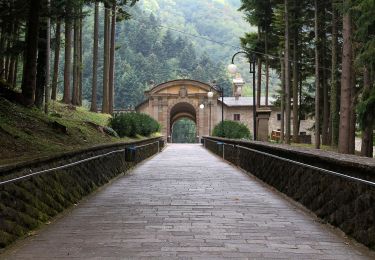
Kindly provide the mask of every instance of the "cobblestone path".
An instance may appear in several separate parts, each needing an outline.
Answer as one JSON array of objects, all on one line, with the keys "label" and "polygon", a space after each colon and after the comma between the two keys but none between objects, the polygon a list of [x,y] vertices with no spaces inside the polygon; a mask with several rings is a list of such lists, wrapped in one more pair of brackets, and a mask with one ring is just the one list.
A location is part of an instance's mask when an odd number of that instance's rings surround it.
[{"label": "cobblestone path", "polygon": [[347,239],[339,232],[321,223],[311,215],[263,184],[213,155],[199,145],[176,145],[170,145],[161,153],[138,166],[129,175],[120,178],[80,204],[71,212],[13,248],[3,256],[7,259],[54,259],[59,258],[76,259],[127,259],[131,258],[188,259],[192,258],[211,259],[229,258],[254,259],[374,259],[373,253]]}]

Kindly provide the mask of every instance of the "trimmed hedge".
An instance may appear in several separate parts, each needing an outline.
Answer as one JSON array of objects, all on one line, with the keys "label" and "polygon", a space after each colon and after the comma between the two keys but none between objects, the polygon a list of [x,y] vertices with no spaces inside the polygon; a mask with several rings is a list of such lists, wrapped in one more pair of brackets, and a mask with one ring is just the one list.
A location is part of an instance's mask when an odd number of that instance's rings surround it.
[{"label": "trimmed hedge", "polygon": [[221,122],[214,127],[213,132],[213,136],[214,136],[233,139],[250,139],[251,135],[250,131],[247,127],[247,126],[242,123],[241,123],[234,121],[226,120],[222,122]]},{"label": "trimmed hedge", "polygon": [[139,113],[132,112],[132,113],[117,114],[112,118],[110,120],[109,125],[117,132],[120,137],[134,137],[137,135],[148,136],[160,130],[160,126],[158,122],[148,115],[147,114]]}]

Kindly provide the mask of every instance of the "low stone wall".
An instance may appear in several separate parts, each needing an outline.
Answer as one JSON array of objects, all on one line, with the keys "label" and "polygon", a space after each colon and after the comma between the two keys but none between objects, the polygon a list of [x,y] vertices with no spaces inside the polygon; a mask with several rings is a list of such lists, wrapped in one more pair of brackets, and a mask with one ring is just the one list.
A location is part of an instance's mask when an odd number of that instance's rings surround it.
[{"label": "low stone wall", "polygon": [[[164,141],[160,138],[153,138],[145,140],[129,143],[123,143],[104,145],[78,151],[65,153],[60,155],[42,159],[0,167],[0,182],[18,177],[24,176],[30,173],[57,167],[114,151],[120,150],[119,152],[78,164],[68,168],[41,174],[13,183],[5,184],[0,186],[0,249],[5,247],[17,239],[26,235],[31,231],[52,218],[64,210],[79,202],[82,198],[120,174],[124,173],[139,162],[155,154],[164,147]],[[135,155],[132,162],[125,160],[125,154],[122,150],[130,147],[140,147],[135,150]]]},{"label": "low stone wall", "polygon": [[[241,146],[326,169],[374,182],[375,178],[375,160],[356,156],[339,154],[317,150],[300,149],[282,145],[273,145],[264,143],[237,141],[210,137],[205,139],[205,147],[220,156],[224,154],[224,158],[282,192],[300,203],[313,212],[322,219],[339,228],[347,234],[370,248],[375,249],[375,187],[367,184],[328,174],[323,171],[311,168],[238,147]],[[223,150],[221,143],[226,143]]]}]

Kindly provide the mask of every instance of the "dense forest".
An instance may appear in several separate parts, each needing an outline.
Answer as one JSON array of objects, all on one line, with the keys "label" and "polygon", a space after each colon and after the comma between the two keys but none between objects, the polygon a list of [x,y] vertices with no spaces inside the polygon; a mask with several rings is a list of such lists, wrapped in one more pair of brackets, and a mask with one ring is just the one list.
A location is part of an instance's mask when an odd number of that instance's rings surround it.
[{"label": "dense forest", "polygon": [[[90,4],[76,3],[74,7],[73,2],[71,7],[77,9],[77,16],[69,17],[64,13],[51,14],[50,57],[52,81],[52,100],[62,95],[63,101],[69,103],[91,105],[93,111],[102,110],[108,113],[108,108],[102,106],[104,100],[113,103],[110,107],[125,108],[136,105],[144,98],[143,93],[152,81],[156,84],[178,78],[191,78],[207,82],[216,80],[229,91],[231,82],[225,73],[225,66],[218,61],[214,61],[204,52],[197,52],[197,48],[192,41],[183,34],[176,34],[162,27],[161,22],[151,13],[146,13],[136,6],[131,8],[127,5],[117,9],[111,17],[112,21],[107,21],[109,9],[103,3]],[[5,27],[2,41],[5,47],[5,64],[12,55],[14,62],[17,58],[17,66],[16,71],[21,71],[22,65],[19,60],[24,42],[23,38],[26,32],[22,28],[26,20],[20,20],[15,21],[21,28],[14,34],[8,34]],[[10,85],[17,89],[21,82],[21,74],[13,80],[9,81]],[[14,7],[10,5],[4,15],[11,16],[16,12],[16,0]],[[110,42],[105,36],[109,33],[114,35],[114,41]],[[14,74],[13,70],[5,71],[9,66],[4,64],[4,74]],[[66,22],[72,23],[72,32],[67,32]],[[115,30],[107,28],[106,22],[115,24]],[[114,91],[114,95],[103,91],[107,89]],[[51,6],[51,13],[55,7],[57,12],[58,6]],[[110,96],[114,96],[114,101],[108,100]],[[108,82],[109,86],[103,87],[104,82]],[[70,91],[71,98],[65,94]],[[64,7],[64,1],[59,3]],[[43,103],[39,99],[37,103]],[[71,39],[66,39],[67,35]],[[74,61],[69,61],[69,57]],[[68,55],[64,54],[68,51]],[[7,76],[3,79],[11,77]]]},{"label": "dense forest", "polygon": [[[178,78],[191,78],[205,82],[209,82],[215,79],[221,83],[226,89],[230,90],[230,82],[225,72],[225,66],[219,62],[215,62],[209,57],[207,53],[197,53],[197,49],[188,37],[183,35],[174,33],[167,29],[162,28],[161,22],[152,14],[146,13],[136,6],[131,9],[133,19],[125,21],[119,22],[116,27],[116,49],[114,65],[115,83],[115,95],[114,106],[117,108],[123,108],[136,105],[142,101],[143,97],[143,92],[149,87],[150,83],[157,84]],[[83,78],[88,80],[83,81],[83,97],[90,101],[92,80],[91,82],[92,61],[93,57],[92,52],[86,52],[83,59]],[[88,16],[83,20],[86,21],[84,28],[85,34],[84,49],[88,50],[92,49],[92,43],[93,21],[92,16]],[[97,68],[99,72],[97,80],[98,86],[102,81],[103,59],[99,59]],[[98,102],[101,103],[102,97],[102,88],[98,88]],[[99,37],[99,55],[102,49],[100,46],[104,46],[104,39]],[[98,12],[101,18],[102,13]],[[104,28],[101,24],[99,28]],[[102,36],[102,31],[98,33]]]},{"label": "dense forest", "polygon": [[[257,93],[262,96],[272,92],[276,77],[281,78],[279,101],[282,112],[282,139],[284,143],[298,142],[298,121],[308,114],[315,119],[316,149],[322,144],[337,147],[340,153],[354,153],[355,134],[362,136],[362,155],[372,156],[374,117],[374,102],[375,13],[374,0],[332,0],[328,1],[308,0],[230,0],[188,1],[116,0],[98,1],[64,0],[31,0],[26,2],[21,0],[1,1],[0,24],[0,63],[1,93],[11,99],[28,106],[35,106],[48,112],[49,100],[59,100],[67,104],[88,106],[92,111],[113,112],[114,107],[123,108],[135,105],[143,100],[143,91],[153,84],[176,78],[190,78],[208,82],[214,79],[229,92],[230,80],[225,68],[234,52],[241,46],[247,53],[248,60],[256,59],[257,71]],[[246,66],[242,66],[245,74],[249,76]],[[241,12],[235,13],[237,6]],[[236,37],[242,34],[241,41]],[[311,102],[315,103],[311,110]]]},{"label": "dense forest", "polygon": [[300,108],[306,106],[303,97],[304,91],[313,92],[315,96],[314,100],[315,106],[311,114],[315,119],[315,147],[319,149],[321,144],[337,147],[340,153],[354,153],[356,133],[362,137],[361,155],[373,157],[373,137],[375,106],[375,89],[374,85],[375,73],[375,2],[371,0],[332,0],[328,1],[308,0],[243,0],[240,10],[245,13],[246,19],[249,23],[258,27],[257,33],[246,33],[241,39],[242,46],[249,54],[249,59],[256,59],[259,76],[264,72],[267,76],[272,69],[277,71],[281,79],[280,103],[282,111],[282,121],[281,138],[285,143],[298,142],[298,123],[302,116]]},{"label": "dense forest", "polygon": [[220,61],[227,64],[234,53],[234,50],[240,47],[240,38],[245,32],[252,31],[256,31],[256,27],[252,26],[245,21],[243,13],[237,11],[241,4],[241,0],[207,0],[203,1],[187,0],[182,1],[178,0],[140,0],[138,6],[147,13],[152,13],[159,18],[163,25],[172,29],[178,34],[183,33],[188,36],[195,46],[201,46],[197,48],[198,54],[209,53],[211,58],[216,62]]}]

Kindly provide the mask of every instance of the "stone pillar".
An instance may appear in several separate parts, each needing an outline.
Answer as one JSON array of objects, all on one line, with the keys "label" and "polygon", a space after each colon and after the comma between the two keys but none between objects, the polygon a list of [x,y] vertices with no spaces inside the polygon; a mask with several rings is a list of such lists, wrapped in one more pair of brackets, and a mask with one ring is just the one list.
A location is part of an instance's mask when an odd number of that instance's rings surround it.
[{"label": "stone pillar", "polygon": [[257,108],[257,140],[260,141],[268,141],[268,136],[269,130],[268,132],[269,126],[269,120],[271,113],[271,109],[268,107],[259,107],[261,108]]}]

